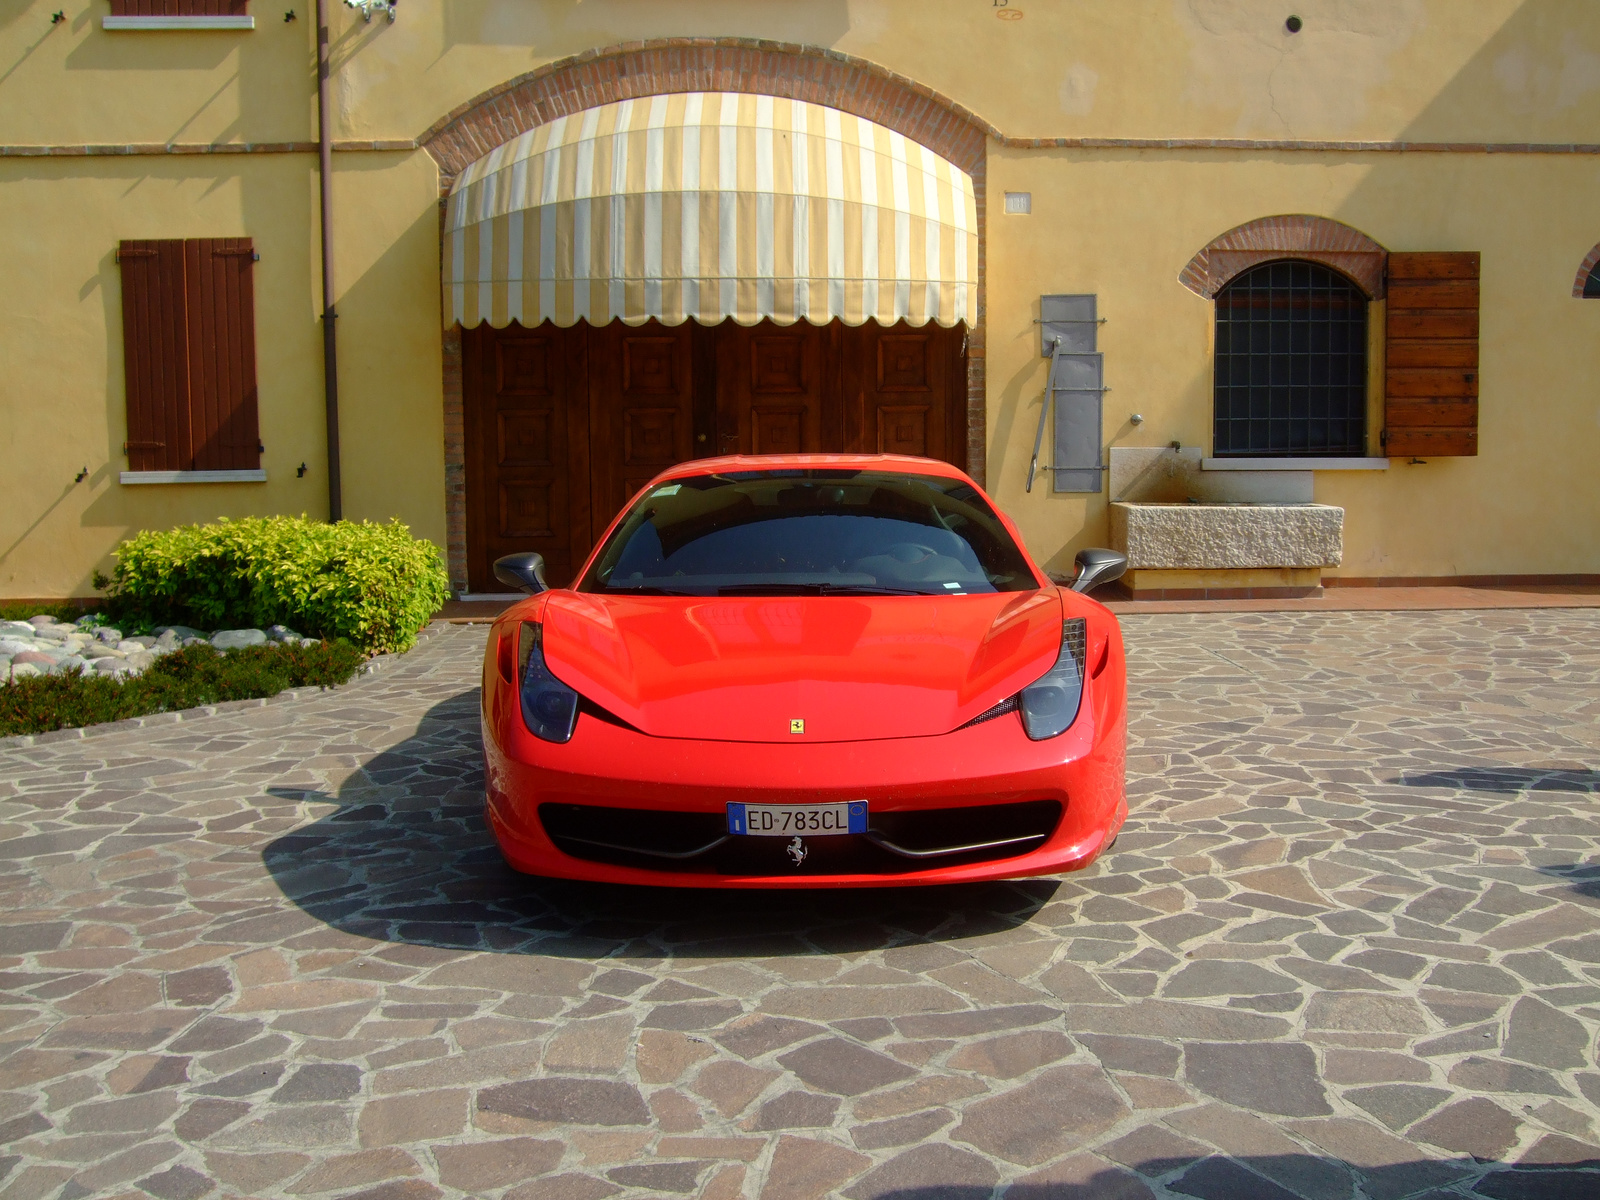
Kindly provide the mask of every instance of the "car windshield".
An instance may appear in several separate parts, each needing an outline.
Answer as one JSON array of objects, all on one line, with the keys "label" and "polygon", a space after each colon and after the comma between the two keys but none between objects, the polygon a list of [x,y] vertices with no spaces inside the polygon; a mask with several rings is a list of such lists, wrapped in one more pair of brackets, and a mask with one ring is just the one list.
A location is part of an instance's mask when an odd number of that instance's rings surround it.
[{"label": "car windshield", "polygon": [[969,483],[956,478],[849,469],[780,469],[724,473],[671,480],[642,497],[611,536],[577,590],[608,594],[753,595],[861,594],[948,595],[1032,590],[1039,585],[1025,557],[984,497]]}]

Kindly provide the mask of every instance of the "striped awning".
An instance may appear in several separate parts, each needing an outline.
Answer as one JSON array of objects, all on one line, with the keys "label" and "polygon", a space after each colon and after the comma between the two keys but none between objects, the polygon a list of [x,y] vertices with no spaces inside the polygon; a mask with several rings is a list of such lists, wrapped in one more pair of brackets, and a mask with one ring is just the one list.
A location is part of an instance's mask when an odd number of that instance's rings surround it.
[{"label": "striped awning", "polygon": [[973,182],[962,170],[901,134],[829,107],[767,96],[713,92],[664,95],[616,102],[557,119],[497,148],[462,171],[449,196],[444,251],[444,312],[446,323],[534,326],[547,319],[557,324],[698,320],[847,322],[970,324],[976,316],[977,230]]}]

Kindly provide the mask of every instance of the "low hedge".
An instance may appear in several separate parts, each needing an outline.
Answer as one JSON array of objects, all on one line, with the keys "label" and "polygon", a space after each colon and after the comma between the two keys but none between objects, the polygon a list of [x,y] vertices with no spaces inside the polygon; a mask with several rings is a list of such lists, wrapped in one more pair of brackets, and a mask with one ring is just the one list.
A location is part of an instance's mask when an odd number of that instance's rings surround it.
[{"label": "low hedge", "polygon": [[412,536],[403,523],[339,522],[332,525],[304,518],[274,517],[231,520],[139,533],[119,546],[113,576],[94,580],[107,591],[106,617],[123,629],[180,623],[208,630],[285,625],[309,636],[346,639],[371,654],[409,649],[418,631],[449,596],[448,574],[435,546]]},{"label": "low hedge", "polygon": [[205,644],[193,645],[160,657],[141,674],[118,679],[86,672],[16,678],[0,685],[0,736],[33,734],[236,700],[269,697],[291,687],[334,686],[350,679],[366,658],[359,649],[346,642],[324,642],[313,645],[270,645],[220,652]]}]

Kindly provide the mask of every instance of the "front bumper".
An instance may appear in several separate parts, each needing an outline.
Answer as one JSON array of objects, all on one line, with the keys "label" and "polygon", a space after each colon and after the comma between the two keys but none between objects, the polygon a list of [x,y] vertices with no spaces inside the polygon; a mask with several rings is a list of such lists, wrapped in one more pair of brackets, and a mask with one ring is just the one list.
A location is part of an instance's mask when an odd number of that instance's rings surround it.
[{"label": "front bumper", "polygon": [[[486,672],[484,732],[488,821],[507,860],[518,871],[540,876],[653,886],[786,888],[926,885],[1059,873],[1087,867],[1114,838],[1127,813],[1123,782],[1126,726],[1121,688],[1090,690],[1077,723],[1059,738],[1030,742],[1015,713],[940,736],[854,742],[783,744],[656,738],[585,714],[567,745],[544,744],[526,731],[514,707],[500,708],[493,668]],[[866,800],[874,818],[994,807],[997,826],[1020,806],[1060,805],[1060,818],[1046,836],[998,853],[907,862],[901,855],[872,854],[858,836],[807,839],[813,852],[798,864],[786,860],[781,839],[736,838],[750,854],[730,858],[727,848],[694,861],[648,858],[587,848],[566,835],[554,839],[539,815],[600,808],[697,815],[700,826],[722,816],[728,803],[818,803]]]}]

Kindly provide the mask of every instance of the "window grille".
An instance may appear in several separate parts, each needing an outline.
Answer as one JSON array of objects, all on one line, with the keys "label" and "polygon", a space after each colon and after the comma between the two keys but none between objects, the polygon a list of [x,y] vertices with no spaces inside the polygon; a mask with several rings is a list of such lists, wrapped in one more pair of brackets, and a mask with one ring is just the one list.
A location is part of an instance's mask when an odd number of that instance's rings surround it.
[{"label": "window grille", "polygon": [[1222,456],[1360,456],[1366,450],[1368,300],[1356,285],[1328,267],[1301,261],[1280,261],[1260,265],[1235,278],[1216,297],[1214,455]]}]

